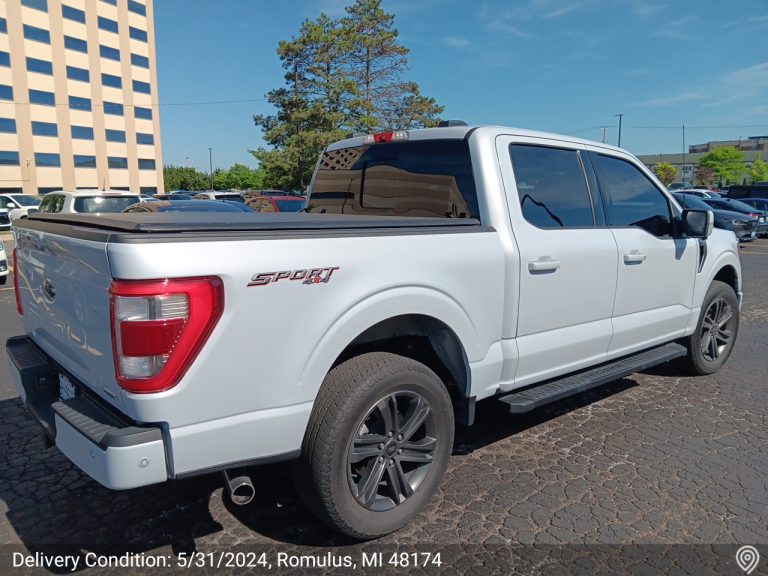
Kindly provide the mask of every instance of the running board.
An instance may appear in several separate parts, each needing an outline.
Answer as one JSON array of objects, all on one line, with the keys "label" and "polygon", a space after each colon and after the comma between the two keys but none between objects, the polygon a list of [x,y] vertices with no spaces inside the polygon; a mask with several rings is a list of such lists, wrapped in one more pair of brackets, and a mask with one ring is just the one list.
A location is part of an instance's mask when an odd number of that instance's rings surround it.
[{"label": "running board", "polygon": [[642,352],[572,374],[499,397],[498,400],[508,405],[509,411],[514,414],[529,412],[541,406],[616,380],[628,375],[685,355],[688,351],[684,346],[674,343],[669,344],[646,350]]}]

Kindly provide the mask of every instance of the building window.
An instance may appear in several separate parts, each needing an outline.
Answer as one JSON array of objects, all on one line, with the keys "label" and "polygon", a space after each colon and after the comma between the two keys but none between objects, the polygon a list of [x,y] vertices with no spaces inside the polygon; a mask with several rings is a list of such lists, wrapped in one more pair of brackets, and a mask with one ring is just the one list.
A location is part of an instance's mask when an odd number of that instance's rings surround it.
[{"label": "building window", "polygon": [[129,32],[130,38],[144,42],[148,42],[147,36],[147,32],[143,30],[134,27],[130,27]]},{"label": "building window", "polygon": [[0,165],[7,166],[19,166],[19,153],[15,151],[0,151]]},{"label": "building window", "polygon": [[113,169],[128,169],[128,164],[126,157],[113,157],[109,156],[108,159],[108,168]]},{"label": "building window", "polygon": [[133,0],[128,0],[128,10],[142,16],[146,16],[146,7],[142,4]]},{"label": "building window", "polygon": [[28,7],[45,12],[48,12],[47,0],[21,0],[21,4]]},{"label": "building window", "polygon": [[0,100],[8,100],[13,101],[13,90],[12,86],[6,85],[0,85]]},{"label": "building window", "polygon": [[136,80],[133,80],[133,88],[134,92],[146,94],[151,94],[151,87],[149,83],[144,82]]},{"label": "building window", "polygon": [[3,66],[10,67],[10,60],[9,53],[7,52],[0,51],[0,66]]},{"label": "building window", "polygon": [[[60,191],[62,189],[59,187],[38,187],[38,196],[44,196],[52,192]],[[60,197],[62,200],[63,202],[63,197]]]},{"label": "building window", "polygon": [[118,23],[115,21],[104,17],[98,16],[98,28],[107,31],[112,32],[118,34]]},{"label": "building window", "polygon": [[91,111],[91,100],[87,98],[78,97],[74,96],[69,96],[69,108],[73,110]]},{"label": "building window", "polygon": [[90,140],[94,140],[94,131],[92,127],[81,126],[71,125],[71,135],[73,139]]},{"label": "building window", "polygon": [[150,133],[136,133],[137,144],[146,145],[154,145],[154,135]]},{"label": "building window", "polygon": [[131,54],[131,63],[136,66],[145,68],[149,68],[149,59],[143,56],[135,54]]},{"label": "building window", "polygon": [[117,0],[101,0],[101,1],[111,5],[116,6],[117,4]]},{"label": "building window", "polygon": [[158,193],[157,188],[158,187],[141,187],[140,189],[140,193],[146,195],[154,195]]},{"label": "building window", "polygon": [[122,104],[104,101],[104,113],[112,115],[123,116],[124,114],[124,109]]},{"label": "building window", "polygon": [[38,167],[60,167],[60,157],[58,153],[35,153],[35,165]]},{"label": "building window", "polygon": [[90,82],[89,74],[89,70],[71,66],[66,66],[67,76],[68,79],[76,80],[86,82]]},{"label": "building window", "polygon": [[139,159],[138,163],[140,170],[156,170],[156,164],[155,159]]},{"label": "building window", "polygon": [[120,60],[120,51],[114,48],[102,45],[100,45],[100,57],[108,59],[118,61]]},{"label": "building window", "polygon": [[63,18],[82,23],[85,23],[85,12],[81,10],[65,5],[62,5],[62,14]]},{"label": "building window", "polygon": [[0,118],[0,132],[5,133],[16,133],[16,122],[14,119],[6,118]]},{"label": "building window", "polygon": [[55,97],[54,93],[49,92],[45,91],[35,90],[29,89],[29,100],[31,104],[35,104],[51,106],[55,106]]},{"label": "building window", "polygon": [[0,33],[6,33],[7,35],[7,22],[5,18],[0,18]]},{"label": "building window", "polygon": [[47,44],[50,44],[50,34],[48,30],[47,30],[24,24],[23,28],[23,32],[24,38],[35,41]]},{"label": "building window", "polygon": [[58,132],[57,125],[54,123],[42,122],[36,121],[32,121],[32,131],[33,135],[43,136],[58,137]]},{"label": "building window", "polygon": [[140,107],[136,106],[134,109],[135,118],[140,119],[146,119],[151,120],[153,115],[151,108]]},{"label": "building window", "polygon": [[52,63],[47,61],[29,57],[28,56],[26,60],[27,64],[27,70],[30,72],[34,72],[42,74],[51,75],[53,74]]},{"label": "building window", "polygon": [[117,142],[126,143],[126,135],[125,131],[110,129],[106,129],[106,140],[109,142]]},{"label": "building window", "polygon": [[65,48],[71,50],[84,53],[87,53],[87,41],[73,37],[69,36],[64,36],[64,42]]},{"label": "building window", "polygon": [[113,75],[102,73],[102,85],[105,86],[117,88],[122,88],[122,81],[121,77]]},{"label": "building window", "polygon": [[96,157],[88,155],[74,155],[74,162],[75,168],[96,168]]}]

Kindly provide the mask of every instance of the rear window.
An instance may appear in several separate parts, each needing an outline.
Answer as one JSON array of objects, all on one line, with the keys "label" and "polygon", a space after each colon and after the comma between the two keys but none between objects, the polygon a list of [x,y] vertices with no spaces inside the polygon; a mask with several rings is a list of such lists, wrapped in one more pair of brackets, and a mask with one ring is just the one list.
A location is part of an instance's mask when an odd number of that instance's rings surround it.
[{"label": "rear window", "polygon": [[392,216],[474,218],[479,219],[477,198],[468,145],[465,140],[423,140],[417,141],[383,143],[323,152],[309,199],[308,211],[315,212]]},{"label": "rear window", "polygon": [[121,212],[127,207],[140,201],[137,196],[116,196],[112,197],[96,196],[80,196],[75,199],[74,204],[74,210],[79,213],[96,213],[100,212],[115,213]]}]

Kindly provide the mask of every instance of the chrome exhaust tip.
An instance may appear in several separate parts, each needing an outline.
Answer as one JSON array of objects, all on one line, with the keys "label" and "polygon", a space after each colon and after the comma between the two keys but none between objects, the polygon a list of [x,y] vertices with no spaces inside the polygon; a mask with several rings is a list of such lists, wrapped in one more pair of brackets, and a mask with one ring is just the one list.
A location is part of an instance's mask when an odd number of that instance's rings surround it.
[{"label": "chrome exhaust tip", "polygon": [[248,476],[241,476],[231,479],[226,469],[223,473],[226,485],[231,501],[238,506],[242,506],[246,505],[252,501],[255,495],[255,490],[251,480]]}]

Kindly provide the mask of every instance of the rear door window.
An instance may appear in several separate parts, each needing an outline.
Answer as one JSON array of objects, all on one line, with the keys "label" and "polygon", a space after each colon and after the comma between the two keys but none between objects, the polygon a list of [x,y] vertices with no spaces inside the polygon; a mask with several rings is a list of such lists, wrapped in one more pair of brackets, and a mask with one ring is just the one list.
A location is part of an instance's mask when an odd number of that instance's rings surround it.
[{"label": "rear door window", "polygon": [[318,212],[398,216],[453,218],[480,218],[469,149],[466,140],[420,140],[414,141],[381,143],[323,152],[310,195],[308,211]]},{"label": "rear door window", "polygon": [[595,225],[593,205],[578,151],[558,148],[531,145],[511,144],[509,150],[512,162],[522,214],[528,222],[540,228],[561,228],[590,227]]}]

